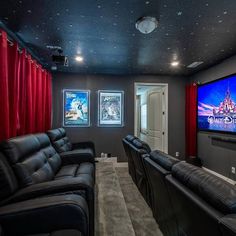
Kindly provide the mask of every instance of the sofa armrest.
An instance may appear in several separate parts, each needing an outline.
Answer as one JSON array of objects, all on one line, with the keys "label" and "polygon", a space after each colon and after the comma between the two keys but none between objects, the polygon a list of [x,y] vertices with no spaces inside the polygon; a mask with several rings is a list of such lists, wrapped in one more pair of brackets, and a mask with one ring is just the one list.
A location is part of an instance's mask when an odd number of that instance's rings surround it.
[{"label": "sofa armrest", "polygon": [[62,165],[79,164],[85,162],[89,162],[94,163],[95,161],[94,155],[90,152],[85,149],[76,149],[74,150],[60,153],[60,156],[62,161]]},{"label": "sofa armrest", "polygon": [[229,214],[231,215],[227,215],[221,218],[219,222],[220,224],[220,226],[222,233],[223,236],[236,236],[236,214]]},{"label": "sofa armrest", "polygon": [[4,231],[7,235],[19,235],[33,234],[53,232],[54,231],[64,229],[74,229],[80,231],[84,235],[88,235],[89,228],[89,216],[86,202],[82,196],[76,195],[64,195],[62,196],[54,196],[44,197],[16,203],[4,206],[0,208],[0,221]]},{"label": "sofa armrest", "polygon": [[72,150],[79,149],[86,149],[88,148],[92,150],[94,158],[96,156],[95,147],[94,143],[91,141],[86,141],[88,142],[84,142],[72,143]]},{"label": "sofa armrest", "polygon": [[87,176],[85,177],[66,178],[64,179],[54,180],[46,182],[35,184],[22,189],[18,191],[14,195],[7,199],[7,202],[3,203],[4,204],[11,202],[23,201],[24,200],[31,199],[37,197],[54,194],[70,192],[74,192],[83,191],[86,195],[86,199],[89,200],[93,200],[94,190],[94,184],[92,178],[86,178]]}]

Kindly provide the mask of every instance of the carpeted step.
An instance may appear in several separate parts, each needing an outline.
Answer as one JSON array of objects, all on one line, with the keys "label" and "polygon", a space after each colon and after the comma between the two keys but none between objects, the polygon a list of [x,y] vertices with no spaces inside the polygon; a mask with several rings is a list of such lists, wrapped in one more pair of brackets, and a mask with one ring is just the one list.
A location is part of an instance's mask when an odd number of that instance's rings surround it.
[{"label": "carpeted step", "polygon": [[97,162],[96,165],[96,217],[95,236],[122,236],[126,235],[131,236],[135,236],[135,233],[133,227],[126,205],[123,194],[120,187],[119,180],[112,162]]}]

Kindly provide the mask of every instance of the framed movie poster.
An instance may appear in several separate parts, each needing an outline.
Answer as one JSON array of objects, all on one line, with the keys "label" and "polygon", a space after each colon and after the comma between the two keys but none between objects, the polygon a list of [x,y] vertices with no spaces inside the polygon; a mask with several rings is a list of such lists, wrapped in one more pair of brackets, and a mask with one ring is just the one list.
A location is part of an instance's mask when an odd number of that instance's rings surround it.
[{"label": "framed movie poster", "polygon": [[67,90],[63,90],[63,126],[68,127],[89,127],[90,125],[90,91],[88,90],[81,90],[65,89]]},{"label": "framed movie poster", "polygon": [[124,92],[122,91],[98,91],[98,126],[115,127],[122,127],[124,124]]}]

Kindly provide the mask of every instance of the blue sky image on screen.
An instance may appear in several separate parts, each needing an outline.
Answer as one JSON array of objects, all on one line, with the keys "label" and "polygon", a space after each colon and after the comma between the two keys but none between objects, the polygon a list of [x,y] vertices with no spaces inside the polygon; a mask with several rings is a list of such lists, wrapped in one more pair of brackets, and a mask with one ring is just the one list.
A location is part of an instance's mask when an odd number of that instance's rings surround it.
[{"label": "blue sky image on screen", "polygon": [[198,128],[201,130],[224,131],[227,132],[236,132],[236,75],[224,79],[215,81],[215,82],[204,85],[198,88]]},{"label": "blue sky image on screen", "polygon": [[84,91],[65,91],[65,95],[64,93],[65,99],[65,114],[64,121],[65,125],[89,125],[88,112],[89,107],[88,100],[88,93]]}]

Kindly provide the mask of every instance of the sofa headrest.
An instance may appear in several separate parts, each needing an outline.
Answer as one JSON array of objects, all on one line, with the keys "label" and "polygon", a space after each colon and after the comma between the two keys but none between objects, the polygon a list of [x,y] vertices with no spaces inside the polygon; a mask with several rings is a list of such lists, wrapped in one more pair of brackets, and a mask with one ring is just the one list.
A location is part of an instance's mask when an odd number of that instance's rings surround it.
[{"label": "sofa headrest", "polygon": [[236,213],[236,186],[232,185],[229,183],[215,176],[200,168],[184,162],[179,162],[172,167],[172,175],[182,183],[189,188],[198,195],[211,205],[220,211],[226,214]]},{"label": "sofa headrest", "polygon": [[171,171],[173,165],[179,162],[179,160],[163,152],[157,150],[150,152],[150,159],[151,159],[156,163],[163,167],[165,169],[169,171]]},{"label": "sofa headrest", "polygon": [[128,141],[131,142],[135,139],[138,139],[134,136],[132,135],[128,135],[124,138]]},{"label": "sofa headrest", "polygon": [[66,136],[66,133],[64,128],[59,128],[57,129],[49,130],[48,129],[47,134],[52,142],[56,141]]},{"label": "sofa headrest", "polygon": [[39,133],[34,135],[38,140],[40,144],[40,148],[43,148],[51,145],[51,143],[49,137],[44,133]]},{"label": "sofa headrest", "polygon": [[139,149],[143,149],[147,151],[148,154],[149,152],[150,154],[151,150],[148,144],[145,142],[138,139],[134,139],[132,142],[135,147]]},{"label": "sofa headrest", "polygon": [[2,142],[1,145],[2,151],[5,155],[7,159],[12,163],[10,164],[14,164],[17,162],[22,158],[24,158],[29,155],[33,153],[38,151],[40,148],[40,144],[37,138],[33,135],[25,135],[23,136],[15,137]]}]

